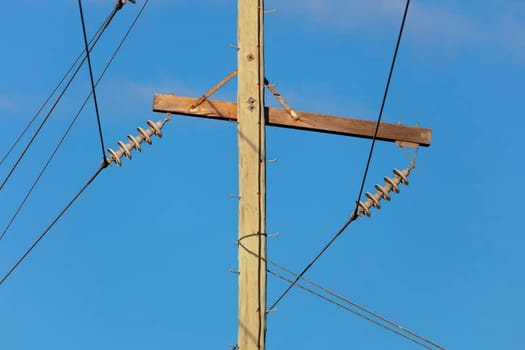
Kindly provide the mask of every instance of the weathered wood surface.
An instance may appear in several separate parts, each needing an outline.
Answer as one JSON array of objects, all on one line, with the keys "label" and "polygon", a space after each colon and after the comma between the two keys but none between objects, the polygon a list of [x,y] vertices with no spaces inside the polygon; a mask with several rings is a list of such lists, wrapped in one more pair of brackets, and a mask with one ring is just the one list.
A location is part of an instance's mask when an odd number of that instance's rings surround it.
[{"label": "weathered wood surface", "polygon": [[[244,350],[265,350],[266,312],[266,187],[264,85],[263,24],[263,7],[262,0],[238,0],[238,7],[238,108],[232,111],[238,122],[239,178],[239,198],[238,237],[239,241],[238,256],[239,277],[238,282],[238,348]],[[205,102],[195,108],[201,108],[210,104]]]},{"label": "weathered wood surface", "polygon": [[[265,112],[266,125],[336,134],[365,138],[373,138],[377,122],[367,120],[296,111],[299,120],[294,120],[286,110],[266,107]],[[182,115],[234,121],[237,121],[237,107],[235,103],[212,100],[207,100],[191,111],[191,106],[196,103],[197,99],[171,95],[155,94],[153,104],[153,110],[157,112],[169,112]],[[381,123],[378,133],[378,140],[394,142],[398,141],[414,143],[423,146],[430,146],[432,135],[432,129],[386,123]]]}]

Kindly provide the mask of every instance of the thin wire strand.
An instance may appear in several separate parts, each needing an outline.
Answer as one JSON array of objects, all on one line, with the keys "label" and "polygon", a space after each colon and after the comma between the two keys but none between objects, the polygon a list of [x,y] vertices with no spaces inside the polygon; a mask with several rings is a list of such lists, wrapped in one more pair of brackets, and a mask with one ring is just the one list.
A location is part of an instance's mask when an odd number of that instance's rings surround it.
[{"label": "thin wire strand", "polygon": [[[36,186],[45,172],[71,130],[90,98],[92,93],[91,91],[83,102],[80,108],[66,130],[60,141],[58,143],[46,163],[21,202],[0,236],[0,240],[2,240],[12,225]],[[99,84],[113,62],[124,43],[140,17],[149,1],[150,0],[146,0],[125,34],[110,58],[96,82],[95,87]]]},{"label": "thin wire strand", "polygon": [[390,85],[399,49],[401,40],[403,33],[409,7],[410,3],[410,0],[407,0],[399,33],[396,44],[395,49],[390,68],[386,85],[383,96],[378,118],[367,161],[365,169],[358,196],[356,202],[354,213],[357,214],[359,203],[361,199],[366,181],[373,153],[377,139],[379,129],[383,114],[384,109],[388,95]]},{"label": "thin wire strand", "polygon": [[[347,298],[304,277],[300,276],[299,278],[305,282],[340,300],[341,301],[350,305],[366,313],[367,314],[380,320],[429,344],[441,350],[446,350],[445,348],[434,342],[408,329],[397,323],[396,323],[377,313],[354,302]],[[263,257],[259,257],[267,263],[295,277],[299,276],[298,274],[287,268],[269,259]],[[256,253],[248,248],[239,240],[238,244],[246,251],[253,256],[258,257]],[[289,282],[293,282],[290,279]]]},{"label": "thin wire strand", "polygon": [[[309,288],[300,284],[295,282],[296,286],[318,297],[335,305],[368,321],[375,324],[380,327],[406,339],[426,349],[431,350],[435,350],[435,348],[430,347],[423,343],[397,330],[379,322],[371,318],[336,301]],[[293,281],[275,272],[268,269],[267,271],[271,274],[291,284]]]},{"label": "thin wire strand", "polygon": [[[11,145],[9,149],[0,161],[0,167],[2,165],[12,152],[32,125],[48,103],[55,94],[76,65],[85,53],[84,49],[77,57],[74,61],[66,71],[60,80],[28,123],[22,131],[18,136],[14,143]],[[91,45],[93,41],[100,32],[105,26],[107,21],[110,17],[108,17],[90,40],[89,44]]]},{"label": "thin wire strand", "polygon": [[[399,324],[394,322],[379,314],[354,302],[351,300],[315,282],[304,277],[300,277],[300,279],[309,284],[338,299],[361,310],[362,311],[379,319],[384,322],[389,324],[394,327],[399,329],[417,338],[442,350],[446,350],[445,348],[434,342]],[[295,277],[299,275],[288,269],[279,264],[267,259],[267,263]]]},{"label": "thin wire strand", "polygon": [[411,164],[415,164],[417,159],[417,155],[418,147],[415,148],[413,154],[413,156],[412,157],[403,145],[400,145],[400,147],[402,151],[407,158],[410,163]]},{"label": "thin wire strand", "polygon": [[3,277],[0,281],[0,287],[31,252],[38,244],[47,234],[51,229],[62,217],[66,212],[75,202],[85,190],[90,185],[106,166],[103,162],[101,165],[94,173],[89,179],[53,220],[41,234],[8,271]]},{"label": "thin wire strand", "polygon": [[317,261],[324,253],[333,243],[346,229],[355,218],[353,213],[352,215],[338,231],[332,238],[312,260],[301,272],[296,278],[293,283],[289,285],[273,303],[269,309],[274,309],[277,305],[289,292],[299,280]]},{"label": "thin wire strand", "polygon": [[[84,57],[69,79],[43,120],[40,124],[37,129],[32,136],[30,140],[23,150],[10,170],[0,185],[0,191],[3,189],[7,182],[14,172],[34,141],[49,118],[62,98],[76,76],[80,70],[82,66],[86,60],[86,57]],[[120,9],[117,3],[111,13],[99,34],[93,42],[92,46],[88,51],[92,50],[98,42],[107,27],[117,11]]]},{"label": "thin wire strand", "polygon": [[92,93],[96,115],[98,129],[101,146],[101,153],[103,162],[107,163],[105,155],[105,148],[103,135],[98,104],[97,100],[96,89],[93,74],[88,42],[82,5],[82,1],[78,0],[78,3],[83,35],[83,39],[84,41],[89,73]]},{"label": "thin wire strand", "polygon": [[330,240],[296,278],[283,292],[272,305],[270,309],[274,308],[294,286],[297,281],[309,270],[326,251],[358,216],[358,210],[364,187],[376,140],[382,117],[383,111],[387,97],[392,75],[394,68],[405,24],[410,2],[410,0],[407,0],[399,33],[388,77],[378,118],[374,135],[368,157],[356,204],[356,206],[350,217]]}]

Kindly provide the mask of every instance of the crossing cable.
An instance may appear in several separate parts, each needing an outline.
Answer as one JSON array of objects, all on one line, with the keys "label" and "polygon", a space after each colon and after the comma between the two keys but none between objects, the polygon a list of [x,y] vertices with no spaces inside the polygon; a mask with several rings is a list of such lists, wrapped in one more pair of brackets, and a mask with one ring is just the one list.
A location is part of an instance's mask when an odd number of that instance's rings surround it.
[{"label": "crossing cable", "polygon": [[81,21],[86,55],[88,64],[91,86],[92,93],[96,115],[99,135],[101,145],[102,157],[102,161],[106,162],[104,141],[98,105],[95,85],[94,81],[91,61],[87,36],[83,11],[82,4],[81,0],[78,0]]},{"label": "crossing cable", "polygon": [[103,162],[99,167],[82,187],[55,218],[52,221],[42,233],[24,253],[9,270],[3,277],[0,281],[0,287],[20,264],[30,253],[36,246],[47,234],[51,229],[62,217],[66,212],[76,201],[80,196],[102,171],[104,169],[107,167],[107,163]]},{"label": "crossing cable", "polygon": [[372,156],[377,138],[377,136],[380,125],[385,104],[388,94],[390,84],[403,32],[409,7],[411,0],[407,0],[396,44],[384,93],[378,118],[367,161],[358,196],[356,201],[356,205],[354,210],[348,219],[330,240],[292,282],[274,302],[269,309],[274,309],[279,302],[284,298],[297,282],[318,260],[326,251],[347,228],[353,221],[359,217],[359,205],[363,192]]},{"label": "crossing cable", "polygon": [[161,130],[166,123],[172,118],[169,112],[163,120],[156,122],[149,120],[147,123],[149,127],[145,131],[142,127],[137,128],[139,135],[135,136],[128,135],[129,143],[126,144],[121,141],[118,142],[119,148],[117,151],[111,149],[107,149],[111,156],[107,161],[101,162],[100,166],[82,187],[33,243],[16,262],[3,277],[0,281],[0,287],[21,263],[46,235],[51,229],[61,218],[87,188],[105,168],[114,163],[119,167],[121,164],[121,159],[124,155],[131,160],[131,151],[134,149],[140,152],[143,141],[149,144],[153,143],[150,136],[154,135],[160,138],[162,134]]},{"label": "crossing cable", "polygon": [[[91,96],[92,92],[90,92],[83,102],[81,106],[72,120],[42,169],[31,186],[8,223],[0,235],[0,240],[2,240],[12,225],[36,186],[52,161],[83,110]],[[110,58],[96,82],[94,87],[97,87],[113,62],[124,43],[140,17],[149,1],[150,0],[146,0],[117,47]]]},{"label": "crossing cable", "polygon": [[[374,317],[384,322],[425,342],[441,350],[446,350],[445,348],[436,343],[397,323],[396,323],[377,313],[354,302],[347,298],[312,281],[308,279],[303,276],[301,280],[344,302]],[[292,271],[272,261],[268,260],[267,259],[267,263],[295,277],[299,276]]]},{"label": "crossing cable", "polygon": [[[398,332],[404,332],[432,346],[441,350],[446,350],[445,348],[434,342],[399,324],[394,322],[379,314],[354,302],[347,298],[302,276],[299,278],[306,283],[330,295],[335,298],[364,312],[367,316],[357,311],[351,309],[347,310],[375,324],[394,332],[399,335],[404,336],[404,334],[399,334]],[[287,268],[269,259],[259,256],[253,251],[249,249],[239,241],[239,245],[250,254],[265,261],[268,264],[277,268],[278,269],[295,277],[299,276],[298,274]],[[318,293],[298,284],[296,285],[330,302],[338,304],[324,295],[318,295]],[[291,283],[292,281],[283,276],[280,275],[267,269],[268,272],[279,278]],[[388,324],[393,327],[393,329],[369,317],[373,317]]]},{"label": "crossing cable", "polygon": [[[2,190],[9,179],[21,161],[47,121],[51,115],[62,98],[76,76],[80,70],[82,66],[86,60],[86,57],[84,57],[71,76],[43,120],[40,124],[37,129],[33,134],[31,138],[17,159],[15,163],[11,168],[7,175],[2,181],[0,185],[0,191]],[[109,24],[114,17],[117,11],[120,10],[125,3],[125,0],[118,0],[114,8],[108,17],[107,21],[104,24],[102,29],[94,39],[91,48],[87,51],[91,51],[98,42],[101,37],[109,25]]]},{"label": "crossing cable", "polygon": [[[400,332],[400,331],[379,322],[364,314],[352,309],[345,305],[311,289],[299,283],[294,284],[298,287],[318,297],[335,305],[368,321],[384,329],[389,331],[410,341],[426,349],[431,350],[435,350],[435,348],[429,346],[420,341]],[[267,268],[268,273],[269,273],[288,283],[295,283],[294,281]],[[441,347],[438,348],[442,349]]]},{"label": "crossing cable", "polygon": [[[0,167],[11,153],[37,118],[48,103],[55,94],[76,65],[82,57],[86,51],[82,51],[66,71],[62,77],[54,88],[39,108],[25,127],[0,161]],[[104,27],[107,22],[109,18],[108,17],[93,36],[90,40],[89,45],[91,45],[93,41]]]}]

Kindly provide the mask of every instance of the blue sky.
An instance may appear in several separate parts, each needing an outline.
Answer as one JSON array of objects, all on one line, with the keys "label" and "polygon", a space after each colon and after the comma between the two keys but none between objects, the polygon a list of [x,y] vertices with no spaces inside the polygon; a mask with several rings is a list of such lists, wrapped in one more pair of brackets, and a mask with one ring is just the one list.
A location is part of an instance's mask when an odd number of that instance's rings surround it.
[{"label": "blue sky", "polygon": [[[525,6],[518,1],[445,1],[413,0],[383,120],[433,128],[433,144],[420,150],[410,184],[369,218],[357,220],[309,272],[308,277],[452,349],[520,348],[525,295],[522,215],[523,181],[523,83],[525,76]],[[236,268],[237,204],[237,140],[235,124],[176,116],[164,129],[164,135],[120,167],[106,170],[0,289],[0,348],[12,350],[42,348],[64,349],[225,348],[236,341],[237,279],[229,270]],[[404,1],[266,0],[266,8],[278,11],[266,16],[266,74],[294,109],[375,120],[378,111],[404,5]],[[198,97],[235,68],[236,12],[235,1],[217,0],[183,1],[152,0],[97,91],[106,145],[110,148],[148,120],[164,117],[150,111],[154,92]],[[268,231],[281,234],[268,240],[269,258],[299,272],[348,217],[359,188],[370,141],[346,137],[267,128],[267,156],[278,161],[268,164]],[[1,51],[0,62],[0,116],[3,125],[0,149],[2,156],[84,45],[76,1],[21,1],[5,3],[0,14]],[[0,274],[9,268],[100,164],[100,151],[94,109],[90,103],[16,222],[0,244]],[[414,345],[301,290],[295,288],[268,317],[267,348],[317,349],[321,348],[416,349]],[[6,187],[0,193],[0,227],[4,226],[89,90],[88,69],[83,69]],[[120,10],[92,56],[96,77],[144,1]],[[369,191],[394,169],[409,165],[402,151],[391,143],[378,143],[365,189]],[[87,29],[92,34],[113,7],[114,1],[84,1]],[[287,285],[269,276],[268,299],[272,302]],[[236,101],[234,80],[216,94],[215,99]],[[14,160],[12,156],[0,169],[2,179]],[[279,105],[267,94],[267,105]]]}]

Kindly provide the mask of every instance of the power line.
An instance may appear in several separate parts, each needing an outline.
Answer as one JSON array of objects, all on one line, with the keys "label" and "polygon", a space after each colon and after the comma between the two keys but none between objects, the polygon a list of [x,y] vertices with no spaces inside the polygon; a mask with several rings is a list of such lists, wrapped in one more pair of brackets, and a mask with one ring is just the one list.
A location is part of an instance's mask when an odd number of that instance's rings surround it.
[{"label": "power line", "polygon": [[289,283],[292,283],[298,287],[316,296],[337,306],[362,318],[368,321],[373,323],[382,328],[398,335],[426,349],[431,350],[435,350],[435,349],[393,328],[379,322],[364,314],[352,309],[347,306],[309,288],[268,269],[267,271],[271,274]]},{"label": "power line", "polygon": [[[86,60],[86,57],[84,57],[69,79],[43,120],[17,159],[15,163],[11,168],[7,175],[4,179],[0,185],[0,191],[2,190],[9,179],[21,161],[36,138],[47,121],[62,98],[74,79],[78,73],[83,64]],[[102,29],[98,35],[93,41],[91,48],[87,51],[91,51],[98,42],[107,27],[113,18],[117,11],[121,9],[123,5],[122,0],[121,0],[116,3],[114,8],[108,17],[107,21],[104,24]]]},{"label": "power line", "polygon": [[377,122],[368,157],[364,173],[354,211],[354,214],[357,214],[359,206],[360,201],[363,193],[369,168],[375,145],[377,138],[378,132],[382,118],[383,114],[384,107],[387,99],[392,76],[394,70],[397,57],[402,36],[410,3],[410,0],[407,0],[399,33],[397,40],[395,49],[390,68],[386,85],[383,96],[379,114]]},{"label": "power line", "polygon": [[296,283],[313,265],[324,253],[333,243],[345,230],[355,218],[354,219],[353,214],[338,231],[332,238],[312,260],[302,271],[296,278],[293,283],[288,286],[269,308],[270,309],[274,309],[277,305],[284,297],[293,288]]},{"label": "power line", "polygon": [[297,282],[317,261],[347,228],[359,215],[359,203],[361,199],[367,175],[379,129],[385,104],[388,94],[390,84],[403,32],[409,7],[411,0],[407,0],[402,20],[392,61],[385,89],[379,114],[366,165],[355,208],[350,217],[330,240],[293,281],[274,302],[270,308],[273,309],[294,286]]},{"label": "power line", "polygon": [[[429,344],[434,346],[439,349],[446,350],[445,348],[434,342],[399,324],[394,322],[379,314],[352,301],[351,300],[308,279],[304,277],[301,277],[301,280],[344,302],[374,317],[388,324],[413,336]],[[297,277],[298,275],[292,271],[272,261],[267,260],[268,263],[285,272]]]},{"label": "power line", "polygon": [[47,234],[51,229],[62,217],[66,212],[75,202],[85,190],[95,179],[107,165],[103,162],[98,169],[94,173],[62,210],[52,221],[42,233],[24,253],[9,270],[3,277],[0,281],[0,287],[20,264],[30,253],[36,246]]},{"label": "power line", "polygon": [[[351,306],[356,308],[369,315],[368,317],[354,310],[347,310],[358,315],[373,323],[389,330],[391,330],[389,326],[385,327],[385,325],[376,320],[371,319],[370,316],[388,324],[398,330],[406,333],[432,346],[441,350],[447,350],[438,344],[395,322],[394,322],[379,314],[354,302],[347,298],[302,276],[301,276],[289,269],[269,259],[262,257],[246,247],[241,241],[238,241],[239,246],[253,256],[262,260],[268,264],[273,266],[295,277],[299,277],[303,281],[320,290]],[[293,281],[267,269],[268,272],[290,283]],[[328,300],[326,296],[319,295],[315,291],[312,293],[326,300],[333,302],[332,300]],[[306,287],[296,284],[300,287],[310,292]],[[397,331],[393,333],[399,334]]]},{"label": "power line", "polygon": [[[0,235],[0,240],[2,240],[8,231],[38,183],[52,161],[83,110],[91,96],[92,92],[90,92],[84,101],[61,138],[42,169],[31,186],[8,223]],[[149,1],[150,0],[146,0],[125,34],[117,47],[114,51],[96,82],[95,87],[99,84],[113,62],[124,43],[140,17]]]},{"label": "power line", "polygon": [[106,167],[115,162],[119,167],[121,163],[121,159],[124,155],[131,159],[130,153],[133,148],[140,152],[141,147],[141,143],[145,142],[151,145],[151,136],[155,135],[161,138],[162,134],[161,130],[165,123],[171,119],[171,115],[169,112],[164,119],[156,123],[150,120],[147,123],[149,127],[145,130],[139,127],[138,129],[139,135],[135,136],[128,136],[130,142],[126,144],[122,142],[118,142],[119,146],[119,150],[115,151],[111,149],[107,150],[111,153],[111,158],[107,161],[101,163],[99,167],[89,179],[67,204],[62,211],[58,214],[41,234],[8,271],[0,281],[0,287],[12,273],[46,235],[51,229],[62,217],[65,213],[75,202],[86,189]]},{"label": "power line", "polygon": [[[53,95],[57,92],[59,88],[85,53],[85,51],[82,51],[66,71],[62,77],[54,88],[22,131],[18,136],[14,142],[0,161],[0,167],[11,153],[40,114],[51,99]],[[93,41],[104,27],[107,21],[111,17],[108,17],[90,40],[89,44],[91,45]]]},{"label": "power line", "polygon": [[88,64],[92,93],[95,109],[100,140],[101,146],[102,158],[103,162],[107,162],[105,155],[105,149],[99,111],[97,99],[96,90],[94,81],[91,60],[89,50],[89,46],[86,32],[85,23],[81,0],[78,0],[81,21],[86,55]]}]

